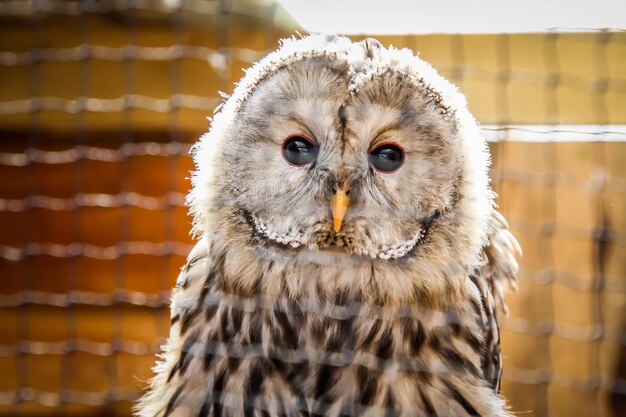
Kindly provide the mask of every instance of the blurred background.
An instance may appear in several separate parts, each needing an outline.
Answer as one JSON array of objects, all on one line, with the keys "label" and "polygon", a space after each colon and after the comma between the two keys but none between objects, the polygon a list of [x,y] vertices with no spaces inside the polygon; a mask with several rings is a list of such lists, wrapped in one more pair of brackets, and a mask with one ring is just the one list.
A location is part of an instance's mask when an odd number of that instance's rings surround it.
[{"label": "blurred background", "polygon": [[[509,297],[510,315],[501,320],[505,371],[503,392],[516,414],[534,416],[625,416],[626,410],[626,33],[618,26],[625,15],[594,1],[594,11],[573,1],[534,15],[526,2],[508,6],[489,0],[491,15],[473,7],[452,12],[448,3],[419,10],[419,2],[359,2],[243,0],[7,0],[0,2],[0,360],[0,416],[127,416],[150,375],[154,356],[169,330],[168,300],[178,272],[193,243],[189,235],[190,221],[183,203],[192,164],[187,150],[208,127],[207,117],[221,100],[218,91],[230,93],[246,67],[277,46],[280,38],[310,31],[347,32],[355,40],[374,35],[385,45],[411,48],[462,89],[468,98],[470,109],[481,123],[493,155],[492,179],[499,205],[524,249],[518,291]],[[587,18],[602,11],[601,24],[587,26]]]}]

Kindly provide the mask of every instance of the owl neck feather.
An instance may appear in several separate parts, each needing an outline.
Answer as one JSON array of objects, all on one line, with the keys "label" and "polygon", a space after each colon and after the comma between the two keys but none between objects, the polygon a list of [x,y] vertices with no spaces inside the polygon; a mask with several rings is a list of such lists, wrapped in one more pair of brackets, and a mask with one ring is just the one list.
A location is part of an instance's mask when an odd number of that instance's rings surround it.
[{"label": "owl neck feather", "polygon": [[[302,248],[295,250],[284,246],[233,238],[241,233],[219,233],[224,239],[216,238],[207,247],[212,263],[225,266],[221,278],[221,286],[227,292],[246,297],[261,295],[273,298],[284,298],[293,300],[310,299],[328,301],[333,299],[339,294],[344,294],[352,299],[383,305],[417,304],[427,307],[450,305],[466,295],[467,277],[472,267],[455,262],[439,260],[428,245],[417,246],[411,258],[396,260],[372,259],[368,257],[350,254],[340,251],[327,251]],[[429,240],[439,238],[430,236]]]}]

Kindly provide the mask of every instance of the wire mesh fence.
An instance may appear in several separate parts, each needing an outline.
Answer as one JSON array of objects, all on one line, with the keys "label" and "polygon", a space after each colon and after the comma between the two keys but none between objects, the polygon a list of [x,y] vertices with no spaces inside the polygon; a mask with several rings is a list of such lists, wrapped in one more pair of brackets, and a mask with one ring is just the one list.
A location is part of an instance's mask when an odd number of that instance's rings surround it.
[{"label": "wire mesh fence", "polygon": [[[205,118],[221,100],[218,91],[230,92],[244,69],[295,30],[274,2],[185,0],[85,1],[35,0],[0,2],[0,174],[0,269],[4,278],[0,298],[0,415],[128,414],[150,375],[155,355],[169,328],[168,301],[178,272],[192,246],[184,199],[191,162],[187,151],[208,125]],[[623,415],[626,408],[626,248],[626,126],[626,33],[608,30],[575,33],[379,36],[383,44],[412,48],[463,90],[490,143],[493,158],[492,179],[500,207],[524,248],[518,292],[509,296],[511,313],[501,324],[505,372],[503,390],[514,411],[538,415]]]}]

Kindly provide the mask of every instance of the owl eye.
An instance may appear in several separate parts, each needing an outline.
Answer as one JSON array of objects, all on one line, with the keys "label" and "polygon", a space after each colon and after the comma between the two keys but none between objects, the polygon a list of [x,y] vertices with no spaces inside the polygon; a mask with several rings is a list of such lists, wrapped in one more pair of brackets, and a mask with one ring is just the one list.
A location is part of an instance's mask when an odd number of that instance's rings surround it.
[{"label": "owl eye", "polygon": [[283,143],[282,148],[282,153],[285,160],[290,164],[296,166],[303,166],[313,162],[316,158],[318,153],[318,149],[312,142],[312,141],[304,137],[295,135],[297,136],[289,136]]},{"label": "owl eye", "polygon": [[404,152],[400,146],[390,143],[383,143],[371,150],[369,154],[369,161],[377,171],[388,173],[392,173],[399,169],[403,163],[405,157]]}]

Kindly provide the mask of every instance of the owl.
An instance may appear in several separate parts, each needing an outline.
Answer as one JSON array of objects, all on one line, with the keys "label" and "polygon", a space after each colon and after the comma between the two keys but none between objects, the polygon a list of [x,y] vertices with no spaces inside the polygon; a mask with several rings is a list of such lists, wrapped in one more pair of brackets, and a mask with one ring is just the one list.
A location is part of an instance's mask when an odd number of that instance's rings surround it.
[{"label": "owl", "polygon": [[171,301],[171,331],[148,391],[135,408],[138,416],[256,417],[281,416],[508,416],[507,407],[499,393],[502,368],[496,309],[505,307],[504,292],[515,285],[520,249],[504,218],[496,210],[488,179],[489,151],[463,95],[425,62],[406,49],[386,48],[372,38],[357,43],[341,36],[315,35],[283,41],[280,47],[252,66],[213,117],[210,129],[192,149],[195,166],[188,201],[197,242],[179,276]]}]

